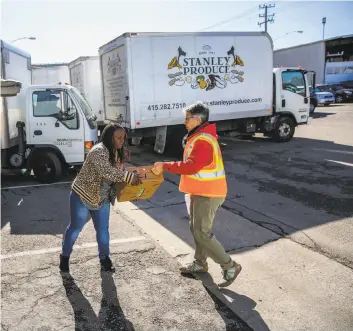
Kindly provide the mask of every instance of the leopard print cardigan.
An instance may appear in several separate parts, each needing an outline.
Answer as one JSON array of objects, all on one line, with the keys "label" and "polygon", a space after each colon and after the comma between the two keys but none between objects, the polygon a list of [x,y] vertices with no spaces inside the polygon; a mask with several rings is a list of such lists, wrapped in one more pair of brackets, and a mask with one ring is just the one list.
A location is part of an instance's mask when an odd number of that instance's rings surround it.
[{"label": "leopard print cardigan", "polygon": [[[90,150],[80,171],[76,177],[72,185],[72,190],[78,194],[83,201],[87,202],[96,208],[101,204],[102,200],[100,196],[100,188],[103,181],[108,180],[114,182],[121,182],[130,184],[133,179],[134,175],[132,172],[122,170],[120,163],[118,161],[116,167],[112,166],[109,160],[109,150],[101,143],[99,143]],[[110,195],[110,201],[114,206],[116,196],[115,185],[113,185],[113,189]]]}]

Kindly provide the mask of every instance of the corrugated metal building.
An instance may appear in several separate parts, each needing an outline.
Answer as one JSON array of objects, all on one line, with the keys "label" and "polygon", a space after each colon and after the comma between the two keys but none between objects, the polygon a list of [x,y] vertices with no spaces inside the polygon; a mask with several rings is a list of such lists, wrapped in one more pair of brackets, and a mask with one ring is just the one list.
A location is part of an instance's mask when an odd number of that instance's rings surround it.
[{"label": "corrugated metal building", "polygon": [[312,70],[316,72],[316,83],[320,84],[325,83],[332,83],[353,81],[353,34],[324,40],[315,42],[277,50],[274,51],[274,66],[278,67],[282,66],[293,67],[301,66],[308,70]]}]

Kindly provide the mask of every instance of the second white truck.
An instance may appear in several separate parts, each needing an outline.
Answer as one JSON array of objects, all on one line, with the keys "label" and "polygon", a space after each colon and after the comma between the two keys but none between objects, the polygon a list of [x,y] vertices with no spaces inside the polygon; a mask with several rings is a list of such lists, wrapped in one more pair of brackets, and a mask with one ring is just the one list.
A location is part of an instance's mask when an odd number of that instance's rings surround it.
[{"label": "second white truck", "polygon": [[289,141],[293,137],[296,125],[307,124],[310,120],[309,114],[310,102],[309,84],[306,70],[299,68],[273,68],[273,43],[267,32],[204,32],[202,33],[126,33],[105,45],[99,49],[103,95],[103,103],[106,120],[119,122],[129,129],[129,135],[137,142],[142,138],[152,138],[155,144],[155,151],[163,154],[166,144],[173,149],[181,148],[181,140],[185,133],[183,108],[198,100],[208,103],[210,109],[210,121],[217,122],[217,131],[222,132],[238,132],[242,134],[253,134],[261,132],[281,142]]},{"label": "second white truck", "polygon": [[102,100],[102,96],[100,75],[99,56],[87,56],[85,57],[81,57],[69,63],[70,81],[71,85],[77,88],[87,101],[91,107],[94,114],[96,115],[98,128],[101,129],[104,125],[104,117]]},{"label": "second white truck", "polygon": [[32,64],[32,83],[33,85],[56,84],[60,82],[64,83],[68,83],[70,81],[69,68],[67,63],[55,63],[51,64]]}]

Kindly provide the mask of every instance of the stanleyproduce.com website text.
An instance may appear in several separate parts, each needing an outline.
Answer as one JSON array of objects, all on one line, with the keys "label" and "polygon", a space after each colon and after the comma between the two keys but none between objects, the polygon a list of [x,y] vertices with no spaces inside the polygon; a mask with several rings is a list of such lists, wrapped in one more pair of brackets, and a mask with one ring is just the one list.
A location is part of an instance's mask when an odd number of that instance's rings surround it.
[{"label": "stanleyproduce.com website text", "polygon": [[216,101],[204,102],[209,106],[228,106],[236,104],[256,103],[262,102],[262,98],[255,98],[251,99],[246,99],[228,100],[222,100]]},{"label": "stanleyproduce.com website text", "polygon": [[[203,102],[209,106],[229,106],[239,104],[255,103],[259,103],[262,102],[262,98],[254,98],[252,99],[223,100],[215,101],[208,101]],[[170,110],[174,110],[181,109],[185,108],[188,105],[185,103],[163,103],[165,104],[161,104],[147,105],[148,112],[149,111]]]}]

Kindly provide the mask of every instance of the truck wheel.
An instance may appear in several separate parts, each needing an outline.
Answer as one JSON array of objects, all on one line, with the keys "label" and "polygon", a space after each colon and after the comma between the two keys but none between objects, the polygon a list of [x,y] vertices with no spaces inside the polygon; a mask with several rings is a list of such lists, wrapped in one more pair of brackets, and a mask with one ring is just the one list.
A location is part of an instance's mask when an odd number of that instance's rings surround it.
[{"label": "truck wheel", "polygon": [[34,162],[33,169],[35,176],[39,182],[44,183],[52,183],[58,180],[62,175],[62,165],[59,159],[55,153],[49,152],[39,153]]},{"label": "truck wheel", "polygon": [[313,114],[316,108],[315,104],[311,103],[310,104],[310,114]]},{"label": "truck wheel", "polygon": [[273,137],[275,141],[280,142],[287,142],[291,140],[294,135],[295,131],[295,126],[294,122],[291,118],[287,117],[280,117],[277,122],[273,133]]}]

